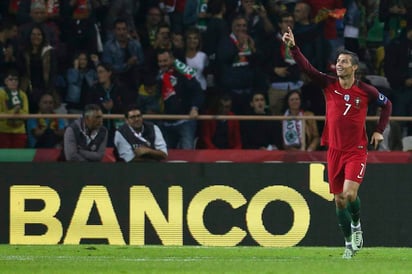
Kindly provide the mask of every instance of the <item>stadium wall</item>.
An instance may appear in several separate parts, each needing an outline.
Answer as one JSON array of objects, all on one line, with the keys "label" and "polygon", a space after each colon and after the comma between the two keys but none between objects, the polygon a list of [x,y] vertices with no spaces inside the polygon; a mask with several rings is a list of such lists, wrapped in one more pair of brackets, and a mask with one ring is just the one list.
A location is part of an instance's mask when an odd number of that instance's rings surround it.
[{"label": "stadium wall", "polygon": [[[334,206],[328,188],[324,163],[146,163],[137,164],[104,163],[4,163],[0,164],[0,205],[2,209],[0,217],[0,244],[68,244],[101,243],[121,245],[188,245],[221,246],[251,245],[285,247],[290,246],[342,246],[343,240],[336,222]],[[362,204],[362,223],[366,246],[391,246],[395,247],[412,246],[412,210],[410,204],[412,170],[408,164],[369,164],[360,193]]]}]

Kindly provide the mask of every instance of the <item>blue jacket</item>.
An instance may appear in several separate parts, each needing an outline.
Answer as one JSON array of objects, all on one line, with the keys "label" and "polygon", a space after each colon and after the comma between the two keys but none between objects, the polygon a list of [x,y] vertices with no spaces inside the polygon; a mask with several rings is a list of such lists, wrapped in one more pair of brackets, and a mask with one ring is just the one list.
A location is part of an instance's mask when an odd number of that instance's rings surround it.
[{"label": "blue jacket", "polygon": [[[120,46],[116,39],[113,39],[106,42],[103,49],[102,61],[111,64],[113,67],[114,72],[126,72],[129,68],[127,64],[127,61],[125,53],[120,47]],[[128,42],[127,50],[130,57],[136,56],[138,60],[137,66],[142,66],[144,62],[144,54],[140,43],[136,40],[130,39]]]},{"label": "blue jacket", "polygon": [[86,94],[83,94],[88,91],[82,90],[83,79],[85,79],[87,84],[89,88],[92,88],[97,81],[97,72],[93,69],[89,69],[85,73],[73,68],[68,69],[66,77],[68,86],[66,95],[65,102],[79,104],[82,100],[82,98],[85,98]]}]

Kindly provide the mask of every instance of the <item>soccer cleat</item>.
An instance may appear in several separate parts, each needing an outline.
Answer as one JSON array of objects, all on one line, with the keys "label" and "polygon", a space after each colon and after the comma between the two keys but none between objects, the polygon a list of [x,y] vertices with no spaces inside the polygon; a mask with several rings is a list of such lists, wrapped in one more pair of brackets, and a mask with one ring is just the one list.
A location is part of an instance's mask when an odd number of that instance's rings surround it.
[{"label": "soccer cleat", "polygon": [[359,251],[363,246],[363,238],[362,231],[360,230],[356,231],[355,230],[352,234],[352,247],[355,252]]},{"label": "soccer cleat", "polygon": [[354,257],[354,252],[351,246],[346,246],[346,247],[342,256],[343,259],[352,259],[353,255]]}]

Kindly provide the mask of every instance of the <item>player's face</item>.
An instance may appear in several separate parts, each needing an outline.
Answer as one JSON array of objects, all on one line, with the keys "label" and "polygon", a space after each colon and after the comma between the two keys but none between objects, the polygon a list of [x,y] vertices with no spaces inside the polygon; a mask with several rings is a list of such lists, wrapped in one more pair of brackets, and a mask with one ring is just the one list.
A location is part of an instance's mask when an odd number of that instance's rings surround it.
[{"label": "player's face", "polygon": [[346,54],[340,54],[336,62],[336,72],[338,77],[345,77],[350,76],[354,74],[356,69],[356,65],[353,65],[351,56]]}]

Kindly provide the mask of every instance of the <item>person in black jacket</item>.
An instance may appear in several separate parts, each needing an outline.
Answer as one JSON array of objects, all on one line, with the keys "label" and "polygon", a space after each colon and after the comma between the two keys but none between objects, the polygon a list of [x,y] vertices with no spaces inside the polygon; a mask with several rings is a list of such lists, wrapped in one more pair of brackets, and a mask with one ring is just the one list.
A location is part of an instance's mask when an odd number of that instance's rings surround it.
[{"label": "person in black jacket", "polygon": [[190,115],[191,120],[183,120],[165,121],[163,125],[166,142],[169,148],[194,149],[194,144],[197,122],[194,118],[198,117],[198,112],[204,101],[204,94],[199,83],[195,77],[195,70],[177,59],[174,58],[173,53],[169,50],[162,50],[157,53],[158,64],[160,69],[159,76],[161,95],[164,102],[164,110],[165,114],[169,114]]}]

